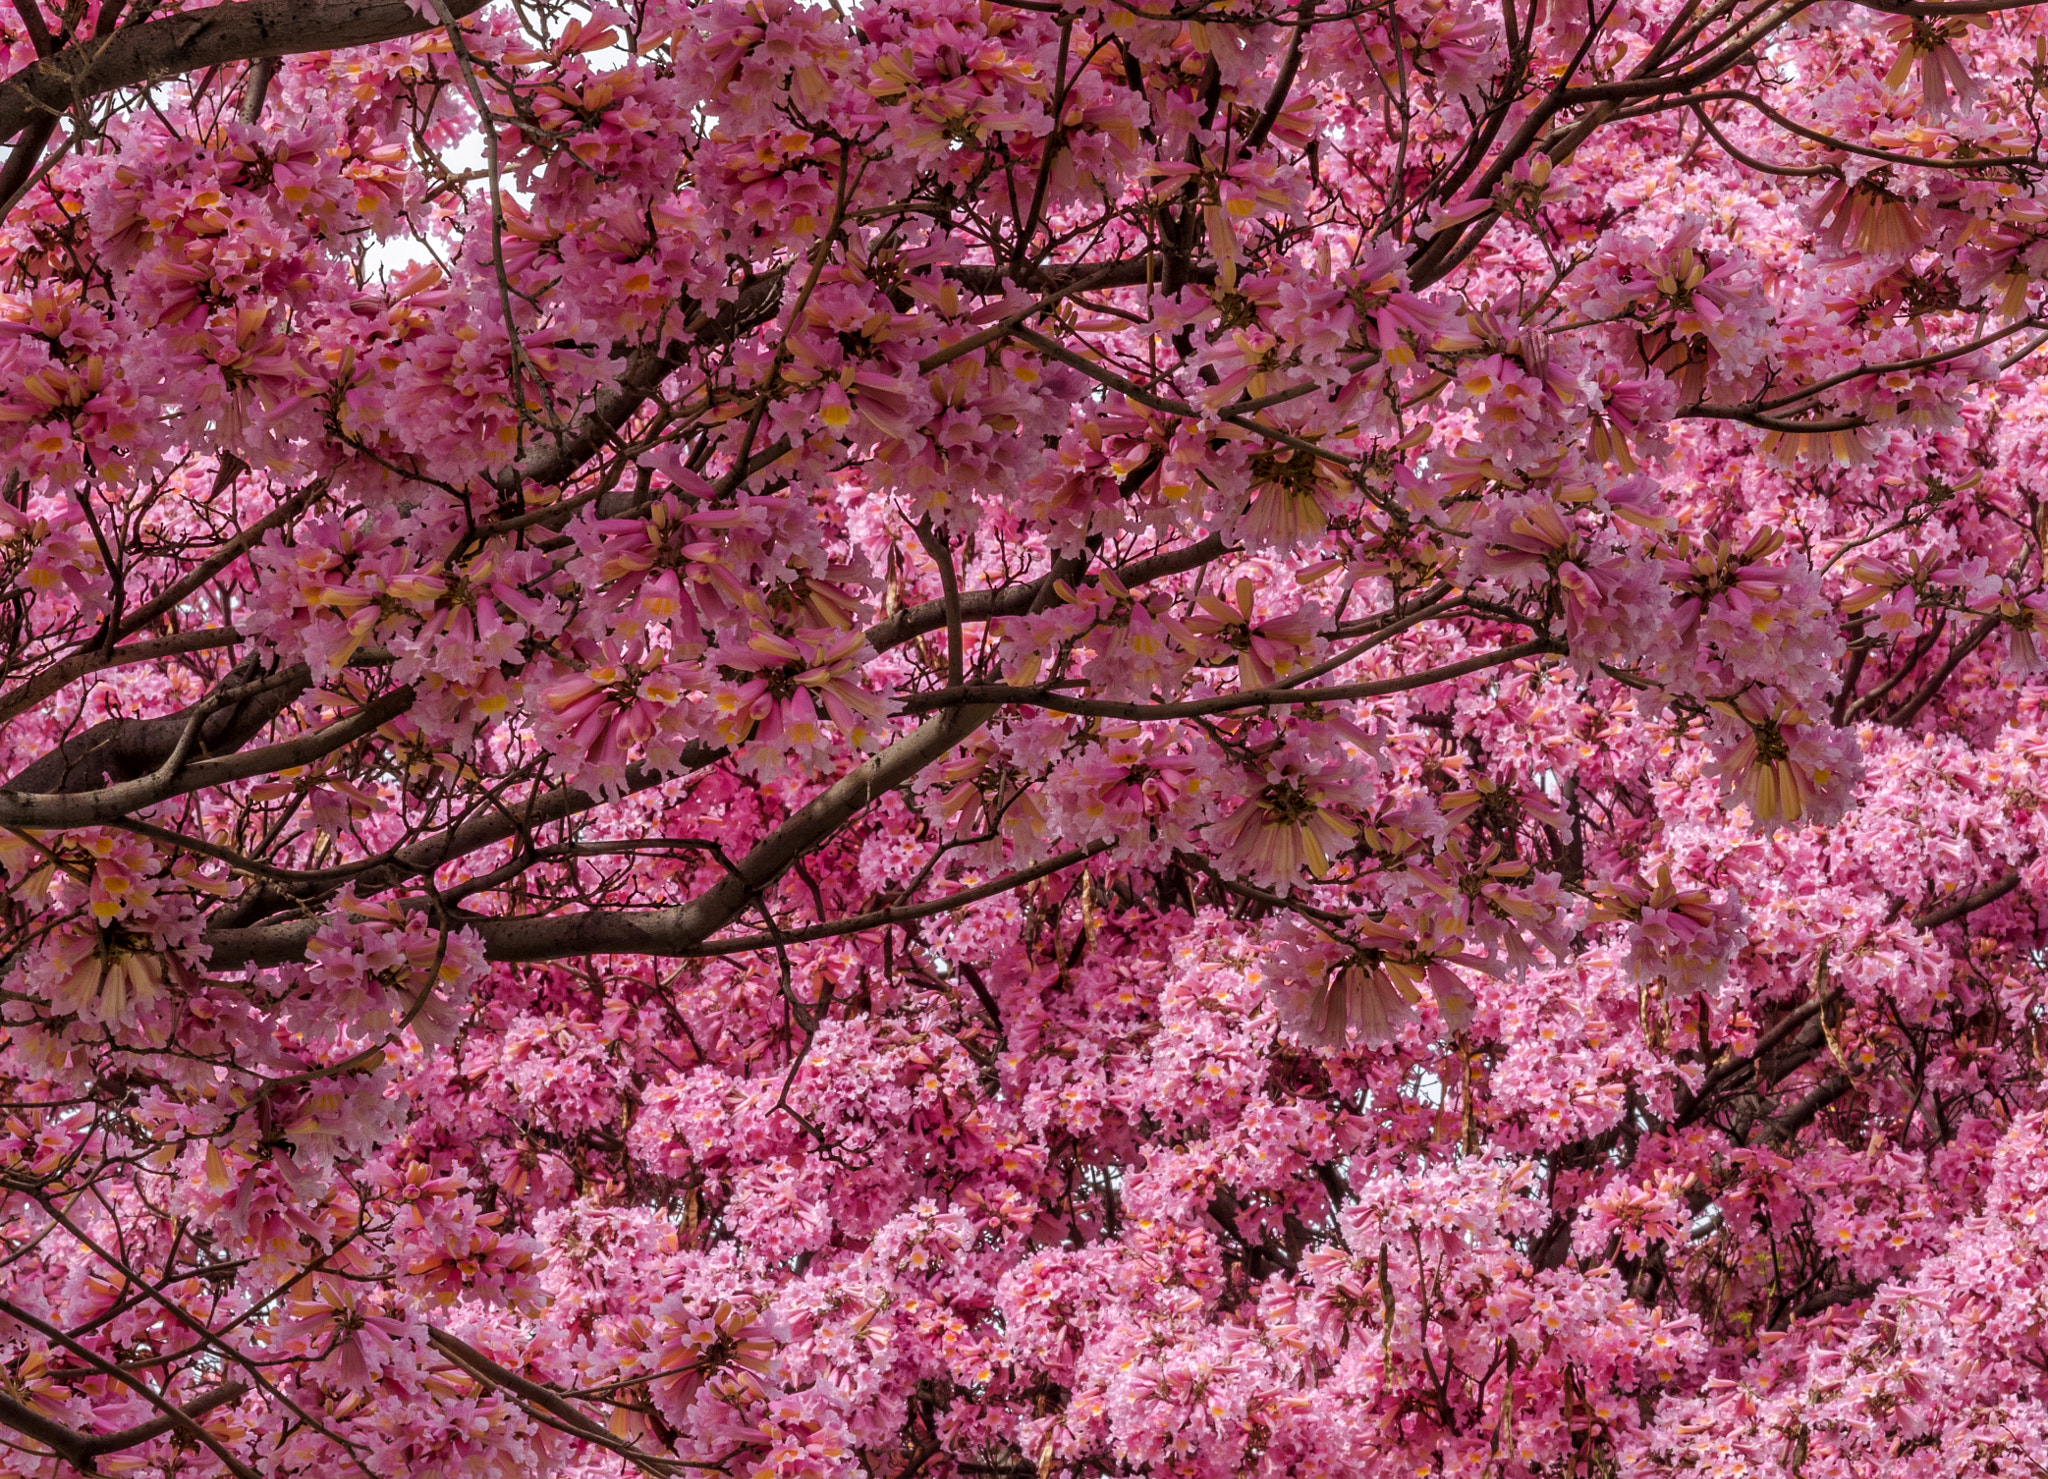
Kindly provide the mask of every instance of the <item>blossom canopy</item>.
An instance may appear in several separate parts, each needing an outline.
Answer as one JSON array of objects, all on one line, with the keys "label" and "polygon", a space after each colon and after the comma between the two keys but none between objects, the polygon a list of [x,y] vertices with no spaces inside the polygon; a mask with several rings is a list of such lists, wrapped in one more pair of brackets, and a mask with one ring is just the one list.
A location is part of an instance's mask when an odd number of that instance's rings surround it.
[{"label": "blossom canopy", "polygon": [[12,0],[0,18],[0,1476],[897,1479],[1578,1479],[1954,1479],[2042,1473],[2048,1428],[2048,7],[2021,0],[633,0]]}]

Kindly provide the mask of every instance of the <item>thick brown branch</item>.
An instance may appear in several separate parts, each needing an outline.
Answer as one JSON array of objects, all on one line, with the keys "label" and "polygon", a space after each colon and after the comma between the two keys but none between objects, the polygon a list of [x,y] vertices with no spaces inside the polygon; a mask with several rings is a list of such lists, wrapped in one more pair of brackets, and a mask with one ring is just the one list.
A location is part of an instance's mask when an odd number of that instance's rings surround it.
[{"label": "thick brown branch", "polygon": [[1833,1307],[1863,1300],[1874,1294],[1878,1286],[1875,1282],[1866,1281],[1832,1288],[1818,1292],[1801,1301],[1794,1312],[1796,1318],[1807,1318]]},{"label": "thick brown branch", "polygon": [[[6,1395],[0,1393],[0,1424],[46,1447],[75,1468],[91,1473],[95,1457],[129,1450],[171,1431],[179,1421],[169,1414],[108,1434],[87,1434],[49,1418]],[[186,1419],[195,1419],[214,1409],[239,1400],[249,1389],[244,1382],[231,1382],[210,1389],[179,1405],[176,1411]]]},{"label": "thick brown branch", "polygon": [[0,215],[4,215],[29,184],[56,127],[56,115],[49,115],[32,121],[15,143],[4,167],[0,167]]},{"label": "thick brown branch", "polygon": [[[866,806],[902,785],[981,727],[996,711],[993,706],[966,706],[929,721],[810,800],[745,855],[724,878],[690,903],[662,910],[589,913],[535,918],[466,920],[482,937],[490,959],[523,963],[607,953],[671,957],[697,955],[703,943],[750,908],[756,898],[799,858],[814,850]],[[301,957],[318,921],[295,921],[209,934],[212,969],[225,970],[275,965]]]},{"label": "thick brown branch", "polygon": [[2018,871],[2011,871],[1985,888],[1915,916],[1911,922],[1917,929],[1930,930],[1959,919],[2004,897],[2018,887],[2021,877]]},{"label": "thick brown branch", "polygon": [[[0,139],[10,138],[35,119],[60,113],[122,88],[226,63],[367,45],[426,30],[436,24],[404,0],[246,0],[116,29],[109,35],[81,40],[0,82]],[[464,16],[481,8],[482,0],[452,0],[453,11]]]},{"label": "thick brown branch", "polygon": [[284,741],[247,752],[227,753],[212,759],[188,760],[176,747],[156,770],[137,778],[92,790],[39,793],[11,788],[0,792],[0,825],[34,829],[79,827],[104,823],[173,797],[288,768],[308,764],[370,733],[405,711],[415,698],[409,686],[373,700],[343,719]]},{"label": "thick brown branch", "polygon": [[[677,777],[631,766],[621,793],[608,799],[571,786],[539,791],[524,800],[494,804],[459,824],[388,854],[303,874],[274,877],[214,917],[212,938],[227,938],[224,932],[247,927],[279,911],[327,897],[347,883],[365,898],[414,878],[429,876],[443,865],[508,839],[601,807],[614,799],[643,792]],[[723,748],[698,743],[684,748],[680,764],[685,773],[708,767],[727,754]]]},{"label": "thick brown branch", "polygon": [[136,642],[105,651],[96,648],[75,653],[55,663],[0,697],[0,722],[10,719],[82,678],[110,668],[182,654],[236,645],[243,638],[231,628],[204,628]]},{"label": "thick brown branch", "polygon": [[[1092,288],[1128,287],[1163,282],[1167,271],[1165,258],[1155,255],[1095,265],[1083,263],[1033,266],[987,265],[958,265],[941,268],[944,278],[977,295],[999,294],[1012,285],[1033,292],[1065,291],[1084,277]],[[1214,281],[1214,266],[1189,268],[1182,273],[1184,281],[1206,285]]]},{"label": "thick brown branch", "polygon": [[1853,1081],[1846,1075],[1838,1073],[1823,1081],[1766,1126],[1766,1137],[1772,1144],[1782,1146],[1795,1138],[1800,1131],[1824,1110],[1846,1094],[1853,1086]]},{"label": "thick brown branch", "polygon": [[[103,721],[72,737],[16,774],[1,793],[9,797],[77,795],[156,774],[185,735],[198,711],[215,703],[211,697],[198,705],[152,719],[118,719]],[[251,689],[239,702],[218,706],[202,717],[192,750],[192,759],[232,752],[248,742],[310,684],[310,671],[303,663],[259,680],[254,662],[239,665],[222,681],[226,687]]]},{"label": "thick brown branch", "polygon": [[671,341],[666,347],[644,347],[632,355],[615,383],[595,396],[592,409],[579,418],[562,438],[538,448],[498,477],[500,494],[515,498],[525,486],[552,487],[565,482],[610,441],[671,374],[683,365],[691,347],[719,342],[764,322],[780,304],[785,273],[779,270],[744,284],[735,300],[712,313],[695,312],[684,326],[687,340]]}]

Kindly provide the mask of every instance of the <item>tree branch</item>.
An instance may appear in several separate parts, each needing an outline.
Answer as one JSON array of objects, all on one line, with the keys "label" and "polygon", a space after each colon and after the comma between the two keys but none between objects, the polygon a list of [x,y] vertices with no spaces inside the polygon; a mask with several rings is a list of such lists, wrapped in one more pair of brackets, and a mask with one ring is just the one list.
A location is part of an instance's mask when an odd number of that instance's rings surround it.
[{"label": "tree branch", "polygon": [[[688,904],[660,910],[590,913],[514,919],[464,919],[482,937],[489,959],[510,962],[532,962],[588,955],[623,954],[668,957],[695,956],[704,942],[751,907],[755,899],[800,857],[814,850],[866,806],[902,785],[978,729],[998,711],[994,705],[964,706],[927,722],[810,800],[745,855],[723,879]],[[276,965],[300,958],[319,921],[299,920],[209,934],[212,969],[227,970]]]},{"label": "tree branch", "polygon": [[623,1456],[649,1473],[664,1474],[690,1469],[722,1470],[722,1465],[646,1454],[579,1411],[558,1392],[510,1371],[449,1332],[429,1325],[429,1341],[434,1347],[473,1377],[536,1406],[566,1432]]},{"label": "tree branch", "polygon": [[[198,629],[135,642],[106,651],[96,647],[74,653],[54,664],[0,697],[0,722],[10,719],[82,678],[110,668],[170,656],[236,645],[243,639],[237,631],[225,627]],[[118,724],[133,721],[109,721]]]},{"label": "tree branch", "polygon": [[692,953],[698,956],[716,956],[772,949],[778,946],[840,936],[926,918],[1005,893],[1085,861],[1117,845],[1113,838],[1070,850],[1032,866],[956,892],[942,898],[915,905],[900,905],[834,921],[777,931],[774,935],[763,934],[711,941]]},{"label": "tree branch", "polygon": [[1766,1136],[1773,1144],[1782,1145],[1790,1141],[1822,1111],[1849,1092],[1854,1083],[1847,1075],[1838,1073],[1829,1077],[1780,1115],[1766,1124]]},{"label": "tree branch", "polygon": [[103,1375],[130,1388],[160,1411],[167,1426],[207,1447],[237,1479],[256,1479],[254,1471],[237,1459],[210,1433],[200,1426],[193,1416],[174,1406],[137,1376],[106,1360],[59,1329],[9,1301],[0,1298],[0,1313],[62,1347]]},{"label": "tree branch", "polygon": [[[674,340],[664,347],[647,346],[632,354],[617,381],[594,397],[592,409],[576,420],[564,437],[536,449],[497,477],[500,495],[514,498],[529,484],[541,487],[558,486],[571,477],[618,432],[670,374],[682,366],[692,346],[717,342],[757,326],[775,314],[782,297],[785,268],[745,282],[734,301],[711,313],[693,312],[683,327],[687,338]],[[459,3],[453,7],[459,15],[464,9]]]},{"label": "tree branch", "polygon": [[1893,713],[1885,717],[1885,722],[1895,727],[1906,727],[1939,692],[1956,669],[1999,625],[2001,619],[1995,614],[1985,617],[1963,638],[1953,644],[1949,654],[1941,666]]},{"label": "tree branch", "polygon": [[2015,869],[1986,887],[1942,906],[1924,912],[1914,917],[1911,922],[1918,929],[1931,930],[1961,918],[2002,898],[2016,889],[2021,881],[2021,874]]},{"label": "tree branch", "polygon": [[[437,24],[402,0],[245,0],[115,29],[111,34],[83,39],[19,71],[0,84],[0,139],[11,138],[37,118],[55,115],[122,88],[227,63],[372,44],[427,30]],[[458,16],[481,9],[482,0],[450,0]]]},{"label": "tree branch", "polygon": [[0,796],[73,795],[152,775],[160,770],[201,709],[206,710],[194,740],[193,758],[231,752],[246,744],[311,684],[310,668],[300,663],[259,680],[254,659],[239,664],[221,681],[245,690],[241,699],[233,704],[218,704],[218,693],[184,709],[152,719],[116,719],[103,721],[72,737],[16,774],[7,784]]},{"label": "tree branch", "polygon": [[1427,686],[1532,656],[1564,654],[1565,646],[1545,636],[1419,673],[1361,683],[1302,689],[1271,688],[1232,693],[1178,703],[1146,703],[1068,698],[1049,688],[999,685],[971,685],[905,698],[903,708],[905,713],[926,712],[953,704],[1019,704],[1078,715],[1145,720],[1193,718],[1247,709],[1374,698]]},{"label": "tree branch", "polygon": [[[1035,292],[1064,291],[1084,277],[1093,288],[1129,287],[1163,282],[1167,271],[1165,258],[1156,254],[1092,266],[1086,263],[1012,266],[1007,264],[946,266],[940,269],[945,279],[976,295],[999,294],[1011,285]],[[1185,281],[1205,285],[1214,281],[1214,268],[1190,268],[1183,274]]]},{"label": "tree branch", "polygon": [[1832,1307],[1860,1301],[1874,1294],[1878,1286],[1875,1282],[1864,1281],[1820,1291],[1804,1299],[1794,1311],[1795,1318],[1808,1318]]},{"label": "tree branch", "polygon": [[[0,1423],[43,1445],[79,1471],[93,1472],[93,1458],[130,1449],[160,1436],[178,1426],[178,1418],[168,1414],[109,1434],[87,1434],[48,1417],[0,1392]],[[175,1408],[186,1419],[195,1419],[216,1408],[239,1400],[249,1389],[244,1382],[230,1382],[201,1393]]]},{"label": "tree branch", "polygon": [[[275,912],[327,897],[344,884],[353,884],[358,894],[367,897],[410,879],[429,876],[444,864],[510,838],[605,805],[679,777],[630,766],[623,790],[615,796],[599,796],[571,786],[539,791],[520,802],[489,803],[479,814],[411,845],[358,862],[287,877],[274,877],[215,916],[209,939],[229,937],[225,932],[247,927]],[[682,774],[712,766],[727,753],[724,748],[694,743],[681,752]]]},{"label": "tree branch", "polygon": [[[407,686],[370,702],[332,724],[256,750],[200,760],[188,759],[193,746],[180,742],[152,773],[93,790],[61,790],[39,793],[11,787],[0,791],[0,826],[38,829],[77,827],[101,824],[176,796],[281,769],[308,764],[376,730],[411,706],[415,692]],[[187,730],[205,727],[186,718]]]},{"label": "tree branch", "polygon": [[[1220,535],[1211,534],[1196,543],[1128,562],[1115,570],[1120,581],[1129,588],[1192,570],[1217,559],[1228,550]],[[941,599],[906,608],[866,629],[868,644],[879,653],[947,625],[946,603]],[[978,622],[1028,614],[1044,583],[1040,580],[995,589],[962,593],[959,612],[963,621]]]}]

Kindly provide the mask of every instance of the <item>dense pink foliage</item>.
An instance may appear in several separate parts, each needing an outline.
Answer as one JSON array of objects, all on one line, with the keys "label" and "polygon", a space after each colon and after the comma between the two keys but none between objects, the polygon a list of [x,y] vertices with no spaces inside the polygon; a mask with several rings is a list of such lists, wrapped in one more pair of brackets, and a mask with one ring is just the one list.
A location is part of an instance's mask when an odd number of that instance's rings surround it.
[{"label": "dense pink foliage", "polygon": [[[19,0],[0,20],[0,199],[0,1232],[0,1473],[181,1475],[1336,1476],[2048,1476],[2048,477],[2047,12],[2001,3],[1342,0],[639,0],[626,6]],[[258,12],[287,16],[282,41],[226,42]]]}]

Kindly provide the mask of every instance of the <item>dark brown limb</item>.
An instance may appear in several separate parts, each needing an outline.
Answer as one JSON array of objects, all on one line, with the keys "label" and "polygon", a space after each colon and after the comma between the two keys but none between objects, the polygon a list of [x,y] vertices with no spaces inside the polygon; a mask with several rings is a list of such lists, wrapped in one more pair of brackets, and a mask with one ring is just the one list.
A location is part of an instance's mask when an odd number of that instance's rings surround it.
[{"label": "dark brown limb", "polygon": [[1824,1110],[1850,1091],[1854,1083],[1847,1075],[1838,1073],[1827,1078],[1781,1114],[1766,1124],[1766,1138],[1776,1146],[1787,1143]]},{"label": "dark brown limb", "polygon": [[[997,711],[991,706],[971,706],[932,719],[814,797],[741,858],[724,878],[689,903],[666,909],[464,921],[482,935],[488,955],[497,961],[526,962],[608,954],[674,957],[697,955],[706,941],[753,906],[755,899],[799,858],[814,850],[868,805],[902,785],[976,731]],[[209,935],[214,970],[277,965],[301,957],[318,922],[298,920]]]},{"label": "dark brown limb", "polygon": [[[79,795],[139,779],[157,772],[189,725],[196,706],[152,719],[113,719],[96,724],[51,750],[10,779],[5,789],[11,805],[18,798]],[[219,706],[200,724],[192,759],[237,751],[268,724],[310,683],[310,671],[303,663],[261,680],[255,660],[238,665],[223,681],[225,687],[257,688],[240,702]]]},{"label": "dark brown limb", "polygon": [[260,119],[267,98],[267,94],[278,69],[279,61],[273,57],[263,57],[251,62],[246,80],[244,95],[239,108],[239,116],[243,122],[253,124]]},{"label": "dark brown limb", "polygon": [[[0,83],[0,139],[11,138],[38,118],[55,117],[105,94],[150,81],[229,63],[373,44],[430,29],[436,23],[402,0],[245,0],[115,29],[111,34],[83,39],[31,64]],[[453,11],[464,16],[481,8],[482,0],[452,0]]]},{"label": "dark brown limb", "polygon": [[1886,716],[1886,722],[1902,728],[1912,722],[1923,708],[1936,696],[1957,668],[1999,625],[1999,616],[1986,616],[1963,638],[1954,644],[1943,664],[1891,715]]},{"label": "dark brown limb", "polygon": [[1984,888],[1937,908],[1926,911],[1914,917],[1912,923],[1917,929],[1930,930],[1962,918],[1975,911],[1999,900],[2016,889],[2021,881],[2019,871],[2011,871]]},{"label": "dark brown limb", "polygon": [[[173,797],[315,761],[371,733],[410,707],[416,695],[408,686],[382,696],[336,722],[253,751],[239,752],[253,731],[230,730],[235,743],[216,746],[210,758],[196,758],[183,735],[170,746],[167,758],[152,771],[99,787],[36,792],[13,786],[0,793],[0,825],[25,828],[64,828],[102,824]],[[302,689],[295,689],[264,718],[265,723]],[[171,716],[187,728],[193,727],[189,717]]]},{"label": "dark brown limb", "polygon": [[[1213,534],[1193,544],[1130,562],[1116,570],[1119,579],[1130,588],[1198,568],[1220,557],[1228,548],[1221,537]],[[933,601],[906,608],[866,629],[869,645],[879,653],[947,625],[946,602]],[[1033,581],[993,590],[965,592],[960,597],[960,611],[963,621],[977,622],[1027,614],[1041,592],[1042,582]]]},{"label": "dark brown limb", "polygon": [[[92,1473],[94,1458],[135,1448],[174,1429],[179,1418],[167,1415],[108,1434],[88,1434],[49,1418],[10,1397],[0,1393],[0,1424],[42,1445],[76,1469]],[[195,1419],[214,1409],[239,1400],[249,1390],[245,1383],[231,1382],[210,1389],[177,1406],[176,1413],[187,1419]]]}]

